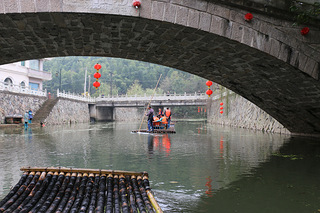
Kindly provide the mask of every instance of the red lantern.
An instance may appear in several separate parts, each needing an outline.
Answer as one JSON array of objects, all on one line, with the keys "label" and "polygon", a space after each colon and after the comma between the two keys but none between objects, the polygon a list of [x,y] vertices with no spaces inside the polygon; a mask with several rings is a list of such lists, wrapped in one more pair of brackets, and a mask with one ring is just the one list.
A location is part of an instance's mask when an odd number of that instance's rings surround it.
[{"label": "red lantern", "polygon": [[94,65],[94,67],[96,70],[100,70],[101,69],[101,65],[97,63],[98,64]]},{"label": "red lantern", "polygon": [[220,104],[222,107],[223,103],[223,102],[221,102]]},{"label": "red lantern", "polygon": [[93,84],[93,86],[97,89],[99,86],[100,88],[100,83],[97,81],[96,80]]},{"label": "red lantern", "polygon": [[223,110],[223,107],[221,105],[220,110]]},{"label": "red lantern", "polygon": [[210,80],[206,82],[206,85],[209,87],[213,84],[212,81],[210,81]]},{"label": "red lantern", "polygon": [[200,111],[200,107],[198,107],[198,114]]},{"label": "red lantern", "polygon": [[101,76],[102,75],[98,72],[97,71],[94,75],[94,78],[99,79]]},{"label": "red lantern", "polygon": [[214,92],[210,89],[209,88],[206,92],[206,93],[210,98],[210,95],[214,94],[212,93]]},{"label": "red lantern", "polygon": [[309,32],[309,28],[308,27],[304,27],[301,31],[301,35],[307,35]]},{"label": "red lantern", "polygon": [[221,110],[220,113],[221,114],[224,112]]},{"label": "red lantern", "polygon": [[141,2],[138,0],[134,0],[133,4],[133,8],[134,6],[137,10],[141,5]]},{"label": "red lantern", "polygon": [[245,20],[247,21],[251,21],[253,17],[254,16],[250,13],[247,13],[245,16]]}]

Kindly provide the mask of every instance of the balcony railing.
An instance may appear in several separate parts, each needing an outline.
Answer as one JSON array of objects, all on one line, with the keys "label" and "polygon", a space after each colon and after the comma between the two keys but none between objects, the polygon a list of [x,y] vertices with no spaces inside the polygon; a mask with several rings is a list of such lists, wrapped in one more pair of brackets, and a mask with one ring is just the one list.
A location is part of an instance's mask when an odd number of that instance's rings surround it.
[{"label": "balcony railing", "polygon": [[4,82],[0,82],[0,91],[7,91],[11,92],[16,93],[28,94],[33,95],[46,97],[47,95],[47,90],[34,90],[24,86],[11,84],[9,83]]}]

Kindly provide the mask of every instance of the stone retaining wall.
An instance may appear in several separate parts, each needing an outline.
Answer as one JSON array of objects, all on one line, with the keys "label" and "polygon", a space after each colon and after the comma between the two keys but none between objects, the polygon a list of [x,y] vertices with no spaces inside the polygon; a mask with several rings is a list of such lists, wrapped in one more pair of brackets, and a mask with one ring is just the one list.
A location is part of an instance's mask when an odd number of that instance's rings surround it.
[{"label": "stone retaining wall", "polygon": [[36,113],[41,106],[47,99],[47,97],[43,97],[30,95],[13,93],[9,92],[2,91],[1,93],[0,91],[0,123],[5,123],[5,117],[8,116],[23,116],[25,112],[29,110],[30,109],[32,109],[34,115]]},{"label": "stone retaining wall", "polygon": [[[266,132],[286,134],[290,134],[290,132],[285,128],[277,121],[265,112],[255,105],[239,95],[234,93],[224,97],[220,100],[214,101],[209,104],[208,109],[208,123],[212,123],[238,127],[243,128],[265,131]],[[223,114],[220,114],[220,103],[223,102]]]},{"label": "stone retaining wall", "polygon": [[47,124],[58,124],[77,123],[82,123],[89,122],[90,120],[88,103],[80,101],[70,100],[59,98],[59,100],[52,110],[51,112],[44,122]]},{"label": "stone retaining wall", "polygon": [[142,117],[142,116],[144,113],[144,109],[140,107],[141,108],[133,107],[122,107],[124,108],[118,107],[120,108],[116,107],[118,108],[114,108],[114,119],[117,121],[141,121]]}]

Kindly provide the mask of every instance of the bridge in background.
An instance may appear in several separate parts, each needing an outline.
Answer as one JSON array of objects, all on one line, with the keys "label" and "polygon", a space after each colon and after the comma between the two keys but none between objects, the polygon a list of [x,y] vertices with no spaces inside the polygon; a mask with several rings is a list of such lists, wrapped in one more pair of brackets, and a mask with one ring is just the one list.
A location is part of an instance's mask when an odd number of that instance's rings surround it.
[{"label": "bridge in background", "polygon": [[[319,22],[310,26],[310,33],[304,37],[300,32],[301,26],[293,27],[294,14],[289,11],[290,1],[273,1],[247,0],[242,1],[226,0],[222,1],[214,0],[171,1],[167,0],[145,0],[139,9],[134,8],[130,0],[117,1],[113,0],[96,1],[52,0],[34,1],[17,0],[13,1],[3,1],[0,5],[0,18],[1,34],[0,39],[1,53],[0,64],[46,57],[81,56],[90,56],[113,57],[143,61],[170,67],[197,75],[215,82],[235,92],[255,104],[282,124],[292,133],[309,134],[320,134],[320,55]],[[244,15],[252,11],[253,17],[252,21],[246,21]],[[307,0],[312,3],[317,0]]]}]

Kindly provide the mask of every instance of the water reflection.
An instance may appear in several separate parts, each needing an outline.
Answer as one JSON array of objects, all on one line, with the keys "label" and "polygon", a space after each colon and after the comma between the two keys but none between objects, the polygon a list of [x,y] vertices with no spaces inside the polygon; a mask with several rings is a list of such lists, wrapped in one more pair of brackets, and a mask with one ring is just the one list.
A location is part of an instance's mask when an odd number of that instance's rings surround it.
[{"label": "water reflection", "polygon": [[138,129],[140,124],[114,122],[112,123],[84,124],[72,126],[46,126],[42,128],[34,128],[30,131],[7,132],[0,130],[0,174],[0,198],[6,194],[11,186],[19,180],[21,174],[19,168],[23,166],[60,166],[101,169],[114,169],[136,171],[148,171],[155,196],[165,212],[195,212],[194,207],[199,203],[198,210],[205,210],[212,208],[202,202],[211,202],[211,195],[213,200],[219,191],[229,188],[234,183],[243,179],[243,175],[251,175],[256,171],[252,168],[258,168],[270,159],[273,154],[278,152],[286,137],[279,135],[262,134],[247,130],[217,126],[208,126],[203,122],[179,122],[175,125],[177,134],[132,134],[131,130]]}]

